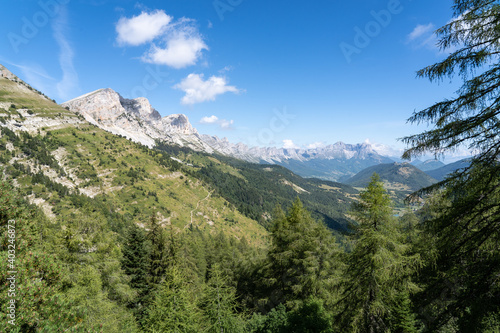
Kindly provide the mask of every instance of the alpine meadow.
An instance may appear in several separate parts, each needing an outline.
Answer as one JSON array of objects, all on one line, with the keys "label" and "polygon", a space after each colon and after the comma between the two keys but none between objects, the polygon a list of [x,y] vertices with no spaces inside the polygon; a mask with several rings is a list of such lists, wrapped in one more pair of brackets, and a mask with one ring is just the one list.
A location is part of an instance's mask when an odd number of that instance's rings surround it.
[{"label": "alpine meadow", "polygon": [[105,0],[24,0],[3,3],[0,58],[0,332],[27,333],[31,332],[314,333],[500,333],[500,1],[496,0],[388,0],[345,2],[251,1],[145,0],[141,2]]}]

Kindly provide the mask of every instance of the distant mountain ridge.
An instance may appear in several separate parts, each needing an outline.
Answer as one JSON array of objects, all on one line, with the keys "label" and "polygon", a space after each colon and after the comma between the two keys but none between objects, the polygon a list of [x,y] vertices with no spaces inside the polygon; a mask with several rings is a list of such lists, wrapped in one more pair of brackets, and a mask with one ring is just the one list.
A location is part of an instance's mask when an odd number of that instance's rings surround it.
[{"label": "distant mountain ridge", "polygon": [[[69,101],[64,106],[82,111],[70,111],[48,99],[6,71],[0,71],[0,167],[5,177],[14,179],[13,183],[20,189],[28,201],[41,207],[50,220],[65,222],[65,214],[71,214],[87,204],[115,217],[144,226],[154,213],[163,226],[170,225],[176,232],[192,227],[212,233],[222,231],[239,239],[246,237],[250,243],[265,244],[267,240],[265,227],[270,221],[271,213],[278,204],[288,208],[298,196],[314,216],[336,230],[346,230],[349,219],[345,214],[357,191],[347,185],[303,178],[280,166],[259,165],[220,155],[197,152],[186,146],[157,141],[153,150],[130,141],[124,135],[139,139],[153,136],[199,140],[199,135],[183,115],[162,116],[144,99],[127,100],[111,90],[100,90]],[[105,131],[106,127],[123,135],[117,136]]]},{"label": "distant mountain ridge", "polygon": [[430,186],[438,181],[411,164],[407,163],[393,163],[391,164],[382,164],[370,167],[365,169],[346,181],[344,183],[357,187],[366,187],[370,181],[370,177],[376,172],[389,188],[397,188],[401,191],[413,192],[425,187]]},{"label": "distant mountain ridge", "polygon": [[470,166],[470,159],[464,159],[459,161],[449,164],[437,169],[426,171],[427,174],[432,177],[440,181],[444,180],[446,176],[458,170],[466,168]]},{"label": "distant mountain ridge", "polygon": [[430,159],[423,162],[419,160],[417,160],[410,163],[415,166],[422,171],[426,172],[427,171],[434,170],[445,166],[446,164],[438,160],[434,159]]},{"label": "distant mountain ridge", "polygon": [[389,163],[394,162],[392,159],[379,155],[369,143],[355,144],[346,144],[341,142],[321,147],[309,149],[298,148],[254,147],[251,148],[241,143],[235,144],[230,143],[226,138],[220,139],[215,136],[202,135],[203,140],[218,151],[228,156],[237,158],[256,163],[262,163],[277,164],[283,166],[304,177],[311,177],[335,181],[351,176],[367,167],[383,163]]}]

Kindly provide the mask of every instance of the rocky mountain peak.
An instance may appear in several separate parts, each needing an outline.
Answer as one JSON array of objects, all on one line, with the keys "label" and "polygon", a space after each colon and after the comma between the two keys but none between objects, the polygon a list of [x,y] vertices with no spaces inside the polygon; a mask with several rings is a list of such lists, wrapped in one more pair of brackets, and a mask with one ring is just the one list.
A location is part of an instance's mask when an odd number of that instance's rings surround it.
[{"label": "rocky mountain peak", "polygon": [[191,135],[198,134],[197,130],[191,125],[187,116],[183,114],[173,114],[165,117],[161,120],[164,130],[181,134],[187,135]]},{"label": "rocky mountain peak", "polygon": [[103,122],[115,122],[125,111],[121,103],[121,96],[112,89],[107,88],[105,89],[100,89],[73,99],[62,104],[64,107],[68,107],[73,111],[77,112],[83,115],[86,119],[88,121],[95,124]]},{"label": "rocky mountain peak", "polygon": [[80,113],[90,122],[112,133],[122,135],[132,140],[151,147],[155,145],[155,140],[159,140],[180,145],[207,152],[213,152],[212,148],[202,141],[197,131],[189,122],[187,116],[180,114],[174,114],[162,118],[159,112],[151,106],[150,102],[145,98],[126,99],[110,88],[105,88],[83,95],[62,104],[74,112]]},{"label": "rocky mountain peak", "polygon": [[157,121],[161,119],[161,115],[157,110],[152,107],[148,99],[141,97],[133,99],[125,99],[120,96],[120,101],[122,105],[125,109],[133,114],[135,114],[141,118],[145,120],[153,121]]}]

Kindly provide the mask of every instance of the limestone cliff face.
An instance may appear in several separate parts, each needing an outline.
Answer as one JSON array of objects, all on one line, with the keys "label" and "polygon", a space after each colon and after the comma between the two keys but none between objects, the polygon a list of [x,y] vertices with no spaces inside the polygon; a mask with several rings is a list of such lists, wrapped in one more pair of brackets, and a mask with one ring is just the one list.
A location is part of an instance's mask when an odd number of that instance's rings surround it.
[{"label": "limestone cliff face", "polygon": [[184,135],[198,135],[197,131],[190,123],[186,115],[180,114],[174,114],[165,117],[161,119],[161,126],[164,131],[169,132],[175,132]]},{"label": "limestone cliff face", "polygon": [[212,153],[213,149],[205,143],[185,115],[179,114],[170,115],[162,118],[159,112],[153,108],[146,98],[126,99],[110,88],[98,90],[61,104],[71,110],[84,116],[86,120],[112,133],[122,135],[132,140],[151,147],[155,145],[155,139],[184,146],[200,151]]}]

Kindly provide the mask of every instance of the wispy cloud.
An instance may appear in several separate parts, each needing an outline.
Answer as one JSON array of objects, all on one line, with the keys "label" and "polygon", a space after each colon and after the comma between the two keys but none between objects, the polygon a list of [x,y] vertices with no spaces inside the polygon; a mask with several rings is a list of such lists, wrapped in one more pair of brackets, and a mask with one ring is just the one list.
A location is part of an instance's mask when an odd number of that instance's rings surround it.
[{"label": "wispy cloud", "polygon": [[434,32],[435,26],[432,22],[424,25],[419,23],[407,37],[407,43],[411,45],[412,47],[417,48],[422,48],[424,47],[432,49],[437,49],[437,37]]},{"label": "wispy cloud", "polygon": [[219,119],[217,116],[213,115],[209,117],[203,117],[200,121],[201,124],[215,124],[219,125],[221,129],[233,129],[234,120]]},{"label": "wispy cloud", "polygon": [[179,83],[174,86],[174,88],[185,92],[185,96],[181,100],[181,104],[188,105],[209,101],[214,101],[218,95],[228,92],[238,93],[241,91],[234,86],[229,86],[225,77],[211,76],[209,79],[205,80],[203,74],[190,74]]},{"label": "wispy cloud", "polygon": [[40,64],[34,63],[16,63],[5,60],[1,62],[17,68],[22,71],[23,77],[28,83],[48,96],[55,99],[64,100],[74,97],[75,93],[79,93],[79,79],[73,62],[75,55],[71,44],[65,35],[69,29],[68,24],[68,15],[66,6],[60,6],[58,12],[51,25],[54,38],[59,47],[59,53],[57,58],[63,75],[60,79],[56,78],[47,72]]},{"label": "wispy cloud", "polygon": [[120,46],[136,46],[149,43],[149,48],[140,59],[144,62],[169,66],[177,69],[184,68],[196,64],[202,55],[202,51],[209,49],[204,40],[196,25],[196,21],[188,18],[182,18],[174,21],[172,16],[167,15],[163,10],[158,10],[151,12],[143,12],[139,15],[128,18],[124,17],[120,18],[116,25],[117,37],[117,41]]},{"label": "wispy cloud", "polygon": [[60,66],[63,73],[61,81],[57,83],[57,90],[58,96],[62,99],[67,99],[71,97],[71,93],[78,89],[78,75],[74,67],[73,61],[74,57],[74,52],[69,41],[66,39],[65,33],[68,29],[68,20],[67,7],[61,6],[59,14],[55,19],[52,25],[53,29],[53,34],[56,41],[60,48],[59,59]]},{"label": "wispy cloud", "polygon": [[422,35],[431,33],[434,29],[434,24],[430,23],[426,25],[424,25],[418,24],[414,29],[408,36],[408,38],[411,42],[412,41],[422,36]]},{"label": "wispy cloud", "polygon": [[19,64],[18,64],[2,59],[1,62],[10,66],[16,67],[16,68],[20,69],[27,78],[27,79],[30,83],[32,81],[28,78],[31,77],[38,77],[49,80],[56,80],[47,73],[44,68],[41,67],[37,65],[30,66]]},{"label": "wispy cloud", "polygon": [[219,70],[218,72],[221,74],[225,74],[225,73],[233,70],[233,67],[231,66],[225,66],[225,67]]},{"label": "wispy cloud", "polygon": [[19,69],[22,73],[23,78],[33,87],[39,90],[49,96],[56,93],[51,88],[56,84],[57,80],[49,75],[44,68],[37,64],[30,64],[28,65],[24,64],[14,63],[4,59],[1,59],[1,63],[5,65]]}]

